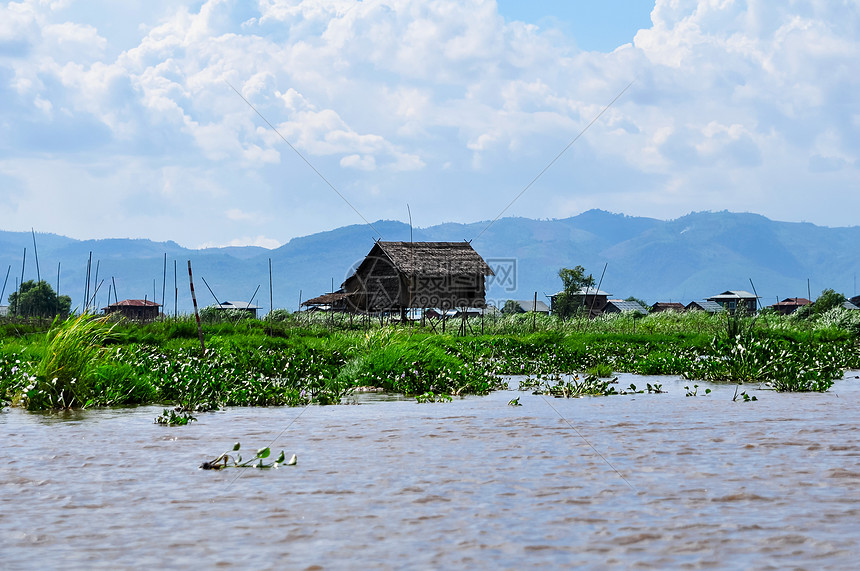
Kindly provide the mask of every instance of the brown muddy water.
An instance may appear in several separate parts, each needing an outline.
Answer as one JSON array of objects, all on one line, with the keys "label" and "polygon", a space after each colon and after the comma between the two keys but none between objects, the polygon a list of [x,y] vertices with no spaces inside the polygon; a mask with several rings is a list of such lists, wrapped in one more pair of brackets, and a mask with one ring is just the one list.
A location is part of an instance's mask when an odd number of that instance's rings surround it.
[{"label": "brown muddy water", "polygon": [[[732,402],[734,387],[699,383],[699,397],[685,397],[685,381],[670,377],[621,376],[620,386],[660,382],[669,393],[564,400],[506,391],[444,403],[424,404],[372,395],[356,396],[357,406],[237,409],[198,415],[199,421],[181,428],[153,425],[160,407],[33,415],[13,408],[0,413],[3,452],[0,479],[0,567],[7,569],[156,568],[205,567],[333,569],[588,567],[659,568],[856,568],[860,547],[860,383],[854,370],[825,394],[782,394],[746,387],[758,402]],[[298,466],[269,470],[201,471],[197,466],[231,448],[236,440],[248,451],[271,444],[274,453],[298,454]],[[518,395],[522,407],[507,406]]]}]

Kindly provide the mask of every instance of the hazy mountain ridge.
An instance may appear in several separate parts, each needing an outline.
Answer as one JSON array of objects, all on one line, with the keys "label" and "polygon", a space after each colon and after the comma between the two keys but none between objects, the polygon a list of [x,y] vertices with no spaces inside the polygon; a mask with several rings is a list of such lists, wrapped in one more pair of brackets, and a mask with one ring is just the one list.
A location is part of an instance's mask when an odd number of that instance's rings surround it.
[{"label": "hazy mountain ridge", "polygon": [[[599,280],[605,263],[607,267],[601,288],[618,297],[634,296],[650,301],[690,301],[732,289],[752,289],[751,280],[765,305],[780,297],[807,296],[807,278],[814,298],[823,288],[833,288],[849,296],[856,294],[855,275],[860,264],[860,227],[828,228],[805,223],[776,222],[756,214],[702,211],[667,221],[592,210],[570,218],[546,220],[510,218],[466,224],[446,223],[412,230],[413,240],[471,241],[476,250],[493,265],[516,266],[516,281],[492,280],[488,295],[491,300],[530,299],[536,290],[540,298],[559,290],[558,268],[583,265]],[[58,261],[61,265],[60,292],[72,296],[74,306],[82,306],[88,254],[93,251],[93,273],[98,262],[100,287],[97,306],[104,306],[114,277],[120,298],[164,298],[167,313],[174,311],[174,261],[179,312],[191,309],[186,260],[192,260],[199,303],[205,306],[215,301],[202,281],[203,277],[220,300],[250,300],[259,285],[254,302],[269,309],[268,267],[272,259],[274,307],[297,308],[300,298],[307,299],[338,287],[377,239],[409,241],[410,225],[396,221],[376,221],[369,225],[357,224],[294,239],[274,251],[256,247],[186,249],[173,242],[157,242],[139,239],[75,240],[52,234],[36,234],[42,278],[55,285]],[[0,280],[11,266],[4,303],[21,271],[23,248],[27,248],[26,280],[37,278],[31,233],[0,231]],[[164,253],[169,258],[166,279],[163,275]]]}]

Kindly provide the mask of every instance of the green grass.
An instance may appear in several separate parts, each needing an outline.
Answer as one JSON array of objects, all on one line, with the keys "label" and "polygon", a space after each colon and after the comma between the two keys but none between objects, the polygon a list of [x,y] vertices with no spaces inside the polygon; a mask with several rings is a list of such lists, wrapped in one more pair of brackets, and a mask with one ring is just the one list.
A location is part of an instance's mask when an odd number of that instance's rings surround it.
[{"label": "green grass", "polygon": [[732,323],[725,315],[659,313],[641,318],[620,315],[566,322],[540,315],[533,330],[532,315],[515,315],[483,320],[471,319],[465,336],[457,336],[458,322],[450,323],[446,335],[417,324],[380,326],[378,321],[341,316],[281,314],[272,320],[217,320],[203,325],[208,353],[201,355],[195,320],[190,316],[144,324],[117,322],[87,316],[56,322],[46,334],[33,325],[0,322],[0,406],[19,404],[33,409],[161,403],[195,412],[225,406],[254,406],[324,404],[338,403],[358,385],[372,385],[414,396],[483,394],[501,387],[501,376],[515,374],[553,376],[587,372],[589,377],[604,377],[615,372],[676,375],[719,382],[758,382],[780,391],[826,390],[845,368],[860,368],[854,314],[834,310],[809,321],[764,314]]}]

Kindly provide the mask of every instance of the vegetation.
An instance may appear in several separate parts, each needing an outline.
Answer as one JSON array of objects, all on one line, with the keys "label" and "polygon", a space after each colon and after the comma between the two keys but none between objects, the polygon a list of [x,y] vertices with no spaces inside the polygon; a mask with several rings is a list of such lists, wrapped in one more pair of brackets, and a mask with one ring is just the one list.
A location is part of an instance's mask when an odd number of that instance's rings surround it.
[{"label": "vegetation", "polygon": [[562,396],[628,394],[639,389],[619,389],[611,377],[616,372],[681,375],[689,379],[738,384],[753,383],[778,391],[825,391],[845,368],[860,368],[860,314],[836,307],[807,319],[773,314],[754,316],[664,312],[635,319],[623,314],[605,315],[593,320],[562,320],[552,316],[521,314],[469,319],[464,336],[440,334],[440,327],[388,323],[334,314],[279,314],[276,319],[223,319],[204,323],[207,352],[201,355],[193,316],[141,324],[84,316],[55,321],[47,331],[34,323],[15,321],[0,322],[0,406],[17,405],[33,410],[156,403],[165,405],[164,423],[175,424],[178,417],[229,406],[298,406],[341,403],[358,386],[373,386],[415,397],[420,402],[439,402],[467,394],[484,394],[506,386],[504,375],[527,375],[531,384],[522,388]]},{"label": "vegetation", "polygon": [[13,315],[32,317],[41,317],[68,316],[72,299],[68,296],[57,296],[52,287],[44,280],[37,282],[29,280],[21,283],[17,292],[11,293],[8,297],[9,308]]},{"label": "vegetation", "polygon": [[[239,442],[236,442],[231,451],[225,452],[220,455],[214,460],[205,462],[200,466],[200,469],[209,470],[218,470],[230,467],[240,468],[251,467],[262,469],[276,468],[281,465],[297,465],[297,456],[294,454],[289,461],[285,461],[285,454],[282,450],[274,462],[268,463],[263,461],[270,456],[271,452],[269,447],[262,448],[257,450],[253,458],[243,461],[242,456],[238,452],[241,446]],[[232,456],[232,452],[237,452],[236,456]]]},{"label": "vegetation", "polygon": [[585,296],[580,293],[583,289],[593,287],[595,284],[594,276],[585,274],[586,270],[581,266],[577,266],[573,269],[565,268],[560,269],[558,274],[563,284],[563,291],[556,297],[554,311],[563,319],[576,315],[584,309]]}]

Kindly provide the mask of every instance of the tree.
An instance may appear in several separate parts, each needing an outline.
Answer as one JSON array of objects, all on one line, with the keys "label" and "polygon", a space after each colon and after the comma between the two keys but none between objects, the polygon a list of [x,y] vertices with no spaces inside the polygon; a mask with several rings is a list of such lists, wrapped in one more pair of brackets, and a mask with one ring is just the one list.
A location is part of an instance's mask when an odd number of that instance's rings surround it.
[{"label": "tree", "polygon": [[825,289],[812,305],[812,310],[814,314],[819,315],[835,307],[841,306],[846,300],[844,295],[836,292],[832,289]]},{"label": "tree", "polygon": [[501,311],[504,314],[509,314],[513,315],[521,312],[520,304],[513,300],[507,300],[504,305]]},{"label": "tree", "polygon": [[586,269],[579,265],[572,269],[566,268],[559,269],[558,274],[563,283],[563,291],[555,297],[554,302],[553,311],[563,319],[567,318],[573,315],[582,308],[585,302],[585,296],[581,293],[584,289],[594,287],[595,281],[592,275],[585,275]]},{"label": "tree", "polygon": [[57,296],[51,286],[45,281],[36,282],[29,279],[21,284],[18,292],[11,293],[8,297],[10,312],[16,315],[35,317],[50,317],[56,315],[68,316],[71,305],[71,298],[67,296]]}]

